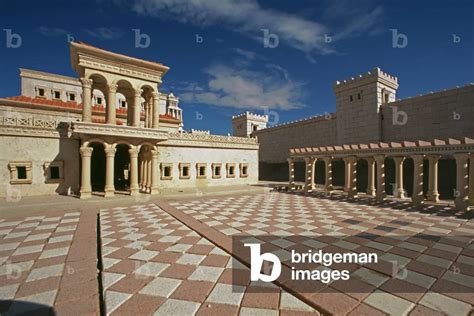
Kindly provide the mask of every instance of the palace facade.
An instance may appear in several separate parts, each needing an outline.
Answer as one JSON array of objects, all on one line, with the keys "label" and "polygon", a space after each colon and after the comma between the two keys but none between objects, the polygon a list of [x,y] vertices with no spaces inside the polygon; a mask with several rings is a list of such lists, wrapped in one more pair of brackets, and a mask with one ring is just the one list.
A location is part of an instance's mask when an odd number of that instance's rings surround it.
[{"label": "palace facade", "polygon": [[172,93],[166,93],[160,90],[163,76],[170,70],[165,65],[111,52],[80,42],[70,42],[70,55],[72,67],[79,74],[77,78],[24,69],[20,69],[22,95],[0,99],[0,166],[1,184],[0,196],[13,199],[18,196],[57,194],[77,195],[86,199],[93,194],[112,196],[117,193],[132,194],[157,194],[163,189],[184,188],[198,188],[221,185],[254,184],[258,182],[258,144],[254,138],[212,135],[207,131],[184,132],[182,110],[179,106],[179,98]]},{"label": "palace facade", "polygon": [[383,71],[377,67],[365,74],[335,83],[333,87],[336,101],[336,111],[292,122],[267,127],[268,117],[247,112],[233,117],[234,135],[256,137],[260,145],[259,162],[261,180],[289,180],[289,188],[298,188],[297,182],[304,182],[302,189],[308,192],[319,189],[329,193],[338,190],[346,192],[353,197],[363,194],[382,200],[388,195],[398,198],[411,198],[416,205],[426,201],[437,203],[441,201],[455,204],[457,209],[465,210],[474,205],[474,84],[470,83],[463,86],[400,100],[396,96],[399,85],[398,78]]}]

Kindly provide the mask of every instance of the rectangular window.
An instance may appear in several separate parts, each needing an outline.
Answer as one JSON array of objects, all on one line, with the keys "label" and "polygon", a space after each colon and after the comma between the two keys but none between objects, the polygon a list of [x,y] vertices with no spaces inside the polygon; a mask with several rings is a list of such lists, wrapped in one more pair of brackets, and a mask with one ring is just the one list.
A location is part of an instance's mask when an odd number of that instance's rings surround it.
[{"label": "rectangular window", "polygon": [[233,163],[229,163],[226,165],[227,173],[227,178],[234,178],[235,176],[235,164]]},{"label": "rectangular window", "polygon": [[196,163],[197,177],[198,178],[206,178],[206,164],[204,163],[198,163],[197,165]]},{"label": "rectangular window", "polygon": [[126,106],[126,101],[124,100],[122,100],[120,104],[120,105],[122,108],[126,108],[127,104]]},{"label": "rectangular window", "polygon": [[171,180],[172,178],[172,164],[170,163],[162,163],[161,166],[161,179],[164,180]]},{"label": "rectangular window", "polygon": [[46,183],[57,183],[62,181],[63,179],[63,161],[53,161],[51,162],[45,162],[43,166],[46,180]]},{"label": "rectangular window", "polygon": [[61,97],[61,93],[59,92],[61,91],[55,90],[53,92],[53,98],[56,99],[60,99]]},{"label": "rectangular window", "polygon": [[213,173],[213,177],[214,179],[221,178],[221,168],[222,164],[220,163],[213,163],[212,165]]},{"label": "rectangular window", "polygon": [[15,162],[10,162],[8,165],[10,173],[10,184],[31,184],[32,182],[32,162],[24,161],[13,161]]},{"label": "rectangular window", "polygon": [[190,164],[188,163],[181,163],[179,164],[180,174],[180,179],[189,179],[190,177]]},{"label": "rectangular window", "polygon": [[358,93],[358,100],[362,99],[361,98],[361,93]]},{"label": "rectangular window", "polygon": [[75,93],[71,93],[70,91],[69,96],[69,101],[73,101],[72,102],[76,101],[76,97]]},{"label": "rectangular window", "polygon": [[354,101],[353,100],[353,96],[351,94],[350,98],[350,102]]},{"label": "rectangular window", "polygon": [[246,163],[241,163],[240,166],[240,177],[247,177],[248,175],[248,164]]},{"label": "rectangular window", "polygon": [[37,91],[37,96],[41,97],[45,97],[45,89],[43,88],[38,88]]},{"label": "rectangular window", "polygon": [[97,105],[101,105],[102,103],[102,98],[101,97],[97,97],[96,102]]}]

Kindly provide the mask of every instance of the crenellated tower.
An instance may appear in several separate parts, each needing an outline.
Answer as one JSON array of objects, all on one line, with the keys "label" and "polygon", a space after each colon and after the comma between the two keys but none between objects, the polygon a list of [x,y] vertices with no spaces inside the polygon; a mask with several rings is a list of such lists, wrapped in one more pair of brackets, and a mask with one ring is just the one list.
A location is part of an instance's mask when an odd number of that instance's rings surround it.
[{"label": "crenellated tower", "polygon": [[268,119],[268,115],[260,115],[252,113],[247,111],[241,114],[234,116],[232,116],[233,134],[235,136],[243,137],[247,137],[251,136],[253,132],[263,129],[267,127]]}]

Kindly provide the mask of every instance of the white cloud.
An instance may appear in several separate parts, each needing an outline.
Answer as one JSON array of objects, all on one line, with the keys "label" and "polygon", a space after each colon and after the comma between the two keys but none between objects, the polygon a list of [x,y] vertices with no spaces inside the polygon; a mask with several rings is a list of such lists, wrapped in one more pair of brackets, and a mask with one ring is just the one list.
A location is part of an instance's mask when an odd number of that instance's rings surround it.
[{"label": "white cloud", "polygon": [[44,26],[40,26],[39,28],[38,26],[38,31],[44,36],[51,37],[55,37],[65,35],[69,34],[68,33],[68,31],[64,29],[60,28],[58,28],[52,27],[54,28]]},{"label": "white cloud", "polygon": [[242,1],[232,0],[135,0],[133,8],[138,14],[150,15],[179,21],[183,23],[190,23],[203,26],[216,24],[223,25],[236,31],[244,33],[263,42],[263,34],[262,29],[267,29],[272,33],[277,34],[280,39],[280,44],[285,44],[307,53],[317,52],[322,53],[328,53],[333,50],[324,42],[324,35],[327,31],[325,26],[307,19],[275,10],[262,8],[256,0],[246,0]]},{"label": "white cloud", "polygon": [[303,94],[303,83],[293,81],[283,76],[278,76],[274,73],[269,73],[222,65],[213,65],[204,71],[210,77],[206,87],[199,86],[194,84],[185,83],[191,89],[180,89],[179,95],[182,100],[195,103],[243,109],[249,109],[260,110],[267,108],[285,110],[300,108],[304,106],[302,102]]},{"label": "white cloud", "polygon": [[[314,60],[314,54],[326,54],[336,52],[331,45],[338,40],[368,32],[380,22],[383,11],[380,7],[371,8],[371,1],[352,2],[347,0],[331,0],[321,14],[321,19],[335,26],[330,28],[324,23],[314,21],[308,18],[260,6],[257,0],[134,0],[132,9],[140,14],[154,16],[165,19],[177,20],[182,23],[189,23],[201,26],[218,25],[246,35],[261,42],[263,47],[263,29],[268,29],[269,33],[276,34],[279,38],[279,44],[289,46],[303,52],[309,60]],[[326,34],[332,37],[332,43],[326,43],[325,38]]]},{"label": "white cloud", "polygon": [[103,27],[97,27],[99,28],[89,29],[85,29],[84,32],[85,32],[91,36],[102,39],[107,40],[114,40],[122,37],[123,35],[123,31],[117,28],[111,27],[113,28]]}]

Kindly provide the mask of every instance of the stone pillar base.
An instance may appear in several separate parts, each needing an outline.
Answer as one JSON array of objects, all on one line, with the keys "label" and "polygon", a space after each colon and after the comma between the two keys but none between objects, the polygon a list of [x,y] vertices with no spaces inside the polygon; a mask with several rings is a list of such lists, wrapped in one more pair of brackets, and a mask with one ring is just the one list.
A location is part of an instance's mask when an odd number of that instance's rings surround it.
[{"label": "stone pillar base", "polygon": [[468,211],[469,209],[469,201],[466,199],[455,199],[454,202],[455,202],[455,206],[456,210],[461,211]]},{"label": "stone pillar base", "polygon": [[351,198],[358,198],[358,192],[354,190],[350,190],[348,193],[348,197]]},{"label": "stone pillar base", "polygon": [[376,196],[376,192],[375,188],[371,189],[368,189],[366,193],[367,193],[368,196],[372,196],[372,197]]},{"label": "stone pillar base", "polygon": [[111,197],[115,196],[115,191],[113,190],[105,190],[105,197]]},{"label": "stone pillar base", "polygon": [[150,194],[159,194],[160,193],[158,188],[151,188]]},{"label": "stone pillar base", "polygon": [[91,192],[80,192],[80,199],[88,199],[92,197],[92,196]]},{"label": "stone pillar base", "polygon": [[438,192],[430,192],[432,193],[428,193],[427,199],[428,201],[437,202],[435,203],[439,202],[439,196]]},{"label": "stone pillar base", "polygon": [[139,191],[137,187],[136,189],[132,189],[130,190],[130,194],[131,196],[135,196],[139,194]]},{"label": "stone pillar base", "polygon": [[397,191],[395,193],[395,197],[398,198],[402,199],[406,198],[405,193],[406,192],[402,189],[397,189]]},{"label": "stone pillar base", "polygon": [[422,196],[413,196],[412,199],[412,204],[415,206],[420,206],[422,205],[424,201],[424,197]]},{"label": "stone pillar base", "polygon": [[386,198],[386,194],[384,193],[380,194],[377,194],[376,196],[376,200],[379,202],[383,202]]}]

